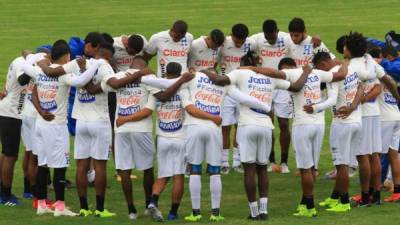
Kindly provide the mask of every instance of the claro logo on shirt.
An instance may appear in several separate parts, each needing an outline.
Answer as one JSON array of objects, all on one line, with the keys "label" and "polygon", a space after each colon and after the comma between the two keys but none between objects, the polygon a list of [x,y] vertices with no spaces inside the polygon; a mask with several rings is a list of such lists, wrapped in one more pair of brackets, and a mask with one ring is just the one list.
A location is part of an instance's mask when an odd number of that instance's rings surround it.
[{"label": "claro logo on shirt", "polygon": [[215,60],[196,60],[194,64],[196,65],[194,66],[210,67],[214,67],[215,63]]},{"label": "claro logo on shirt", "polygon": [[273,51],[265,49],[261,49],[260,54],[263,57],[265,57],[279,58],[283,57],[285,54],[285,48],[281,48],[283,49],[279,49],[275,51]]},{"label": "claro logo on shirt", "polygon": [[183,57],[187,56],[187,49],[178,50],[170,49],[164,49],[163,51],[163,55],[169,57],[167,56],[178,57]]}]

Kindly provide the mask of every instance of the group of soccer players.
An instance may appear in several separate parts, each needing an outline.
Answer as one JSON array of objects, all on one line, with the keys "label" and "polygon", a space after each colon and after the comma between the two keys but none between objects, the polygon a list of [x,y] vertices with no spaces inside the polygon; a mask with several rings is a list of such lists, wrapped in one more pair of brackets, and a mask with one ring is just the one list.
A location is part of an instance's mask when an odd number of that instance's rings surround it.
[{"label": "group of soccer players", "polygon": [[[261,32],[250,37],[247,25],[234,24],[230,36],[215,28],[207,35],[194,40],[185,21],[177,20],[170,29],[155,34],[147,41],[144,36],[137,34],[112,38],[104,33],[90,32],[84,40],[84,55],[71,61],[71,47],[65,40],[57,40],[50,49],[42,48],[34,54],[26,50],[10,64],[5,87],[0,96],[0,131],[2,147],[2,157],[0,162],[1,204],[12,206],[19,203],[11,191],[13,173],[21,135],[26,149],[24,160],[25,186],[30,186],[37,215],[52,213],[56,216],[86,216],[111,217],[116,215],[104,208],[107,182],[107,162],[113,152],[117,171],[120,177],[130,219],[137,219],[138,214],[133,199],[131,169],[143,171],[143,186],[145,198],[145,212],[157,221],[164,221],[158,201],[169,180],[173,182],[168,220],[178,219],[178,210],[184,191],[184,174],[188,175],[192,214],[183,218],[189,222],[201,221],[201,176],[204,171],[209,175],[211,206],[210,221],[224,221],[220,209],[222,190],[221,174],[229,174],[229,148],[234,145],[232,170],[244,173],[244,184],[250,211],[249,220],[264,220],[268,219],[268,186],[267,165],[276,162],[272,153],[273,139],[273,117],[277,117],[281,132],[279,140],[282,148],[282,162],[278,169],[284,173],[289,173],[287,162],[289,145],[292,140],[297,165],[301,178],[302,197],[294,216],[312,217],[317,215],[313,196],[320,154],[325,132],[325,110],[332,107],[333,119],[330,129],[330,146],[337,175],[331,196],[319,204],[334,212],[346,212],[351,210],[349,192],[349,167],[359,167],[361,195],[353,197],[358,207],[380,204],[381,175],[380,154],[388,154],[394,183],[394,192],[386,201],[391,202],[400,201],[400,163],[398,153],[400,129],[400,114],[397,104],[400,98],[396,85],[379,64],[380,54],[368,54],[368,43],[361,33],[353,32],[338,38],[336,49],[345,57],[343,61],[338,61],[317,36],[309,36],[302,18],[293,18],[288,25],[288,33],[279,30],[274,20],[265,20]],[[64,198],[66,174],[70,161],[69,135],[67,124],[68,98],[70,87],[77,88],[71,115],[76,121],[76,133],[74,141],[74,158],[77,162],[76,183],[80,205],[79,213],[74,213],[66,206]],[[90,211],[87,200],[88,172],[92,167],[95,173],[96,210]],[[48,201],[47,188],[50,167],[54,172],[53,183],[56,202]],[[157,69],[155,75],[148,67],[148,63],[156,55]],[[156,140],[153,140],[153,113],[155,114]],[[155,156],[157,160],[157,180],[153,176]],[[235,129],[234,140],[230,140],[231,129]],[[291,135],[289,127],[289,118],[293,118]],[[117,104],[112,107],[113,96]]]}]

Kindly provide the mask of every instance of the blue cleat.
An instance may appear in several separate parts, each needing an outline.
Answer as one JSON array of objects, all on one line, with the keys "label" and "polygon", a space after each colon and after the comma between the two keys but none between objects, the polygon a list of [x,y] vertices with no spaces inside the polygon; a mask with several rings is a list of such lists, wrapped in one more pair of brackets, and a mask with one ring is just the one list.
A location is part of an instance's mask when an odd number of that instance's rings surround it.
[{"label": "blue cleat", "polygon": [[8,198],[2,197],[0,204],[7,206],[11,206],[10,207],[22,205],[22,204],[15,195],[12,195],[12,196]]},{"label": "blue cleat", "polygon": [[24,192],[23,194],[23,198],[28,199],[32,199],[33,197],[33,195],[32,194],[28,192]]},{"label": "blue cleat", "polygon": [[170,214],[172,213],[168,214],[168,220],[177,220],[179,218],[177,214]]}]

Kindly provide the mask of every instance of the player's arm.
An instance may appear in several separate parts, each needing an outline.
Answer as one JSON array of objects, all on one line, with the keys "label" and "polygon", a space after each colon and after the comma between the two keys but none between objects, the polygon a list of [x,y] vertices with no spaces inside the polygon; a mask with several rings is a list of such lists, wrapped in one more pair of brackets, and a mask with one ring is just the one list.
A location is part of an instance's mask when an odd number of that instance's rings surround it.
[{"label": "player's arm", "polygon": [[358,86],[358,88],[355,97],[350,105],[346,106],[342,106],[342,107],[338,109],[337,114],[338,117],[344,119],[348,117],[353,111],[357,109],[358,106],[361,102],[362,97],[363,99],[364,93],[364,86],[360,83]]},{"label": "player's arm", "polygon": [[[37,63],[37,64],[43,71],[46,75],[52,77],[56,77],[61,76],[69,72],[71,71],[66,71],[63,66],[55,67],[55,68],[48,66],[50,65],[50,61],[47,59],[45,59],[38,62]],[[75,59],[80,69],[80,71],[85,71],[86,63],[86,59],[84,58],[79,58]],[[75,63],[73,60],[66,64]]]},{"label": "player's arm", "polygon": [[208,78],[215,84],[221,86],[223,86],[231,84],[231,82],[228,76],[224,75],[217,75],[216,73],[209,70],[202,70],[201,72],[207,75]]},{"label": "player's arm", "polygon": [[94,63],[84,72],[79,75],[73,74],[68,74],[65,80],[68,85],[76,87],[82,87],[88,84],[88,83],[93,77],[96,73],[97,69],[98,70],[102,63],[103,62],[99,60]]},{"label": "player's arm", "polygon": [[101,93],[103,93],[103,90],[101,86],[101,83],[93,84],[95,83],[90,82],[86,84],[83,88],[90,94],[95,95]]},{"label": "player's arm", "polygon": [[142,120],[152,115],[152,110],[148,108],[144,108],[131,115],[127,116],[118,116],[116,123],[117,127],[119,127],[128,122],[133,122]]},{"label": "player's arm", "polygon": [[332,82],[334,82],[344,80],[348,73],[348,64],[343,62],[342,64],[341,62],[341,66],[337,72],[333,72],[332,75],[333,75]]},{"label": "player's arm", "polygon": [[397,87],[396,83],[391,78],[390,76],[386,74],[381,78],[379,79],[388,89],[392,95],[396,98],[399,103],[400,101],[400,96]]},{"label": "player's arm", "polygon": [[310,114],[317,113],[321,112],[330,107],[331,107],[337,103],[338,93],[338,88],[336,84],[333,88],[332,82],[331,84],[330,82],[328,85],[328,97],[326,100],[316,104],[306,105],[303,106],[303,110],[308,113]]},{"label": "player's arm", "polygon": [[201,119],[208,120],[209,120],[213,122],[218,126],[222,123],[222,118],[219,116],[213,115],[209,113],[203,111],[197,108],[192,104],[185,106],[185,109],[188,113],[194,117]]},{"label": "player's arm", "polygon": [[182,74],[180,79],[179,79],[172,85],[166,89],[162,91],[155,93],[154,96],[155,97],[160,101],[163,102],[168,101],[173,96],[184,83],[188,82],[194,78],[194,74],[187,72],[183,74]]},{"label": "player's arm", "polygon": [[249,107],[254,108],[265,111],[266,113],[270,111],[271,109],[267,105],[256,98],[246,94],[242,92],[238,89],[235,87],[230,87],[228,91],[228,95],[239,102],[240,103]]},{"label": "player's arm", "polygon": [[378,97],[382,90],[382,86],[379,84],[375,84],[373,88],[365,95],[364,93],[364,95],[361,99],[361,103],[363,103],[375,100]]},{"label": "player's arm", "polygon": [[39,99],[38,95],[37,86],[35,85],[32,91],[32,102],[35,108],[39,114],[43,119],[47,121],[51,121],[53,120],[55,116],[49,112],[46,111],[41,108]]},{"label": "player's arm", "polygon": [[111,77],[111,78],[107,80],[107,84],[114,89],[118,89],[125,86],[138,80],[143,76],[154,73],[148,68],[144,68],[144,69],[137,71],[133,73],[126,73],[126,76],[122,78],[119,79],[115,77]]},{"label": "player's arm", "polygon": [[285,80],[287,76],[286,75],[283,71],[282,71],[267,67],[259,67],[251,66],[247,66],[245,67],[241,67],[238,69],[248,69],[253,71],[256,73],[262,74],[269,77],[278,79],[282,79]]},{"label": "player's arm", "polygon": [[303,88],[305,83],[307,80],[308,76],[312,71],[311,66],[310,68],[307,64],[306,66],[303,66],[303,72],[297,81],[293,83],[291,83],[288,89],[290,91],[294,92],[298,92]]}]

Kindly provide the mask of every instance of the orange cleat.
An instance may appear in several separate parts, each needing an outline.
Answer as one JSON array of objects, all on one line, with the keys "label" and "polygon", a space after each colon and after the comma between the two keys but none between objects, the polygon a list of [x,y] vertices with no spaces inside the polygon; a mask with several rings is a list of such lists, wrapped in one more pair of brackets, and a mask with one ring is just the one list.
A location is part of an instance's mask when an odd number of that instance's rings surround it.
[{"label": "orange cleat", "polygon": [[396,202],[400,201],[400,193],[394,193],[389,197],[384,199],[385,202]]},{"label": "orange cleat", "polygon": [[356,195],[352,197],[351,198],[352,201],[356,202],[360,202],[362,198],[361,194],[357,194],[359,195]]}]

